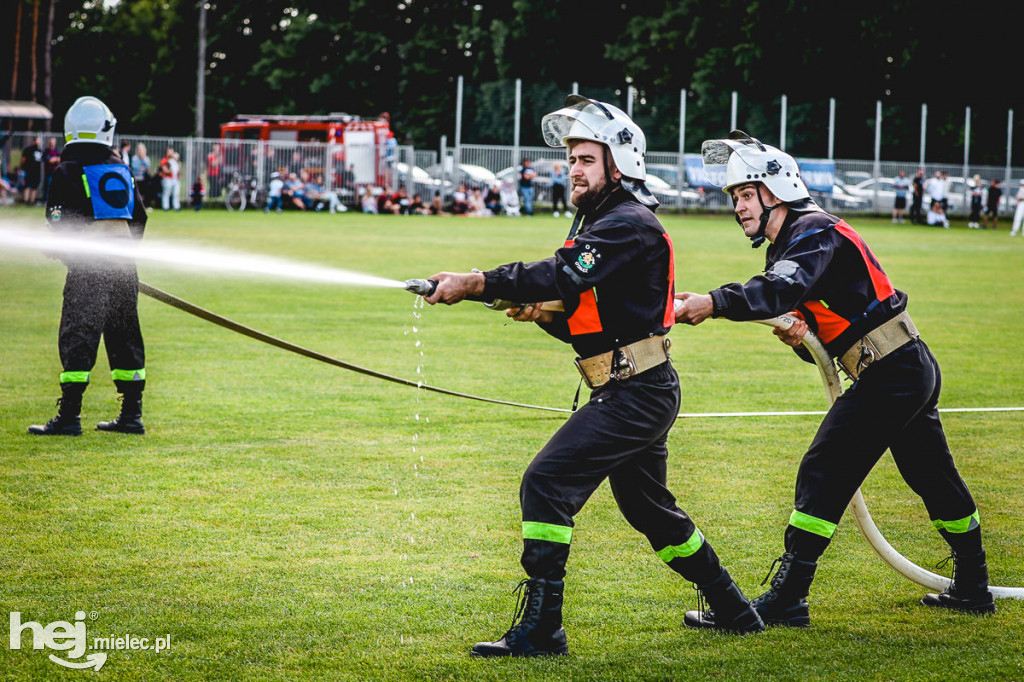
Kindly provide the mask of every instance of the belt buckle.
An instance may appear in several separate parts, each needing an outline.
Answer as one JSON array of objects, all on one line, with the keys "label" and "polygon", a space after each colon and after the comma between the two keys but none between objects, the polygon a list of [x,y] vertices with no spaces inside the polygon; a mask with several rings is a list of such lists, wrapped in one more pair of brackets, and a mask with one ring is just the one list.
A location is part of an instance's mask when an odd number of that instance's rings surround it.
[{"label": "belt buckle", "polygon": [[616,350],[613,359],[613,369],[610,374],[615,380],[623,380],[629,378],[637,373],[634,359],[629,347],[623,347]]},{"label": "belt buckle", "polygon": [[880,354],[874,342],[867,336],[861,338],[861,354],[856,366],[858,376],[864,372],[875,360],[879,359]]}]

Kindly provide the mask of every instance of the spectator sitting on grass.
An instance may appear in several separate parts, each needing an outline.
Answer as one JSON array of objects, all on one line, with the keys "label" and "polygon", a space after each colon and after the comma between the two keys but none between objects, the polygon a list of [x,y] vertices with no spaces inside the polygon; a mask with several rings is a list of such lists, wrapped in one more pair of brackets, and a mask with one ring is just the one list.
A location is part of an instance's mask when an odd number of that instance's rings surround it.
[{"label": "spectator sitting on grass", "polygon": [[434,196],[429,206],[428,210],[430,215],[447,215],[443,208],[443,204],[440,191],[435,191]]},{"label": "spectator sitting on grass", "polygon": [[382,192],[377,198],[377,212],[382,215],[397,215],[400,207],[392,201],[392,194],[390,186],[385,186]]},{"label": "spectator sitting on grass", "polygon": [[413,195],[409,208],[410,214],[421,215],[426,215],[430,213],[430,209],[423,201],[421,195],[417,193]]},{"label": "spectator sitting on grass", "polygon": [[300,210],[305,210],[307,207],[305,193],[304,184],[295,172],[290,172],[285,183],[283,194],[287,202]]},{"label": "spectator sitting on grass", "polygon": [[360,198],[360,203],[361,209],[364,214],[378,214],[377,201],[371,191],[369,185],[363,188]]},{"label": "spectator sitting on grass", "polygon": [[468,199],[469,215],[475,217],[489,217],[493,214],[486,208],[482,193],[479,188],[474,188]]},{"label": "spectator sitting on grass", "polygon": [[453,193],[452,200],[452,207],[451,212],[455,215],[467,215],[469,211],[468,196],[467,188],[465,184],[460,184],[457,190]]},{"label": "spectator sitting on grass", "polygon": [[943,209],[942,204],[939,200],[933,200],[926,219],[927,225],[932,226],[940,226],[947,229],[950,227],[949,221]]}]

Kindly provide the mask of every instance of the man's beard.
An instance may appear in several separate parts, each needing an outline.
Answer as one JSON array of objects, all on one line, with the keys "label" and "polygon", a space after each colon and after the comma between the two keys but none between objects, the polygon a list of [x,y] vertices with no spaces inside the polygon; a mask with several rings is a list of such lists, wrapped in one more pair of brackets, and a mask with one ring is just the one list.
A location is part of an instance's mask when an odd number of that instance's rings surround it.
[{"label": "man's beard", "polygon": [[585,214],[594,210],[603,199],[603,191],[606,186],[603,182],[600,187],[588,186],[582,195],[577,195],[575,188],[571,195],[570,200],[577,208],[577,209]]}]

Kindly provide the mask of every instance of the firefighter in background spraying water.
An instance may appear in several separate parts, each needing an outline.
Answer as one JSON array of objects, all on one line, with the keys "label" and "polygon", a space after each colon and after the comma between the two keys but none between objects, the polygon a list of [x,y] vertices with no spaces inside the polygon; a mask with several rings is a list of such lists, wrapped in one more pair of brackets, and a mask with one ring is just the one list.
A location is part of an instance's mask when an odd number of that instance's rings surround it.
[{"label": "firefighter in background spraying water", "polygon": [[758,632],[765,626],[722,565],[711,546],[667,488],[667,436],[681,406],[678,377],[668,358],[668,332],[673,322],[674,264],[671,240],[653,212],[658,202],[645,185],[645,137],[641,130],[621,109],[573,94],[563,108],[542,118],[544,140],[552,147],[568,147],[572,203],[579,209],[565,244],[553,257],[533,263],[510,263],[486,272],[435,274],[436,289],[427,295],[427,302],[453,304],[461,300],[562,301],[564,310],[556,312],[532,304],[511,309],[508,314],[518,320],[536,322],[545,332],[573,346],[579,356],[576,363],[592,392],[589,402],[573,414],[536,456],[521,481],[523,550],[521,562],[528,579],[521,581],[521,618],[498,641],[477,643],[472,652],[477,656],[530,656],[568,653],[562,618],[563,590],[575,516],[606,477],[626,521],[647,537],[655,553],[673,570],[697,585],[720,615],[717,628],[735,632]]},{"label": "firefighter in background spraying water", "polygon": [[[64,292],[58,344],[63,370],[60,375],[61,396],[57,415],[46,424],[29,426],[30,435],[81,435],[80,412],[102,335],[114,383],[122,398],[120,415],[111,421],[97,423],[96,430],[138,434],[146,432],[142,420],[142,397],[146,376],[144,346],[137,313],[138,277],[134,262],[125,259],[86,257],[64,252],[60,256],[68,269]],[[81,97],[69,109],[65,117],[65,145],[60,164],[52,174],[46,208],[46,219],[54,232],[115,239],[141,239],[148,216],[130,170],[112,149],[116,120],[105,104],[94,97]]]},{"label": "firefighter in background spraying water", "polygon": [[[996,609],[988,584],[986,557],[982,544],[978,510],[952,459],[937,410],[941,381],[940,367],[906,312],[907,294],[894,288],[866,243],[846,222],[821,210],[810,198],[793,157],[735,130],[728,139],[704,141],[702,152],[709,179],[725,174],[724,190],[733,197],[737,222],[756,247],[769,240],[765,272],[743,284],[729,283],[707,294],[681,293],[675,321],[696,325],[713,316],[739,321],[760,320],[788,313],[800,319],[789,331],[775,331],[782,341],[798,349],[809,327],[854,382],[832,406],[798,468],[795,503],[784,537],[784,554],[768,591],[751,602],[766,624],[802,627],[810,625],[807,597],[821,555],[828,546],[849,501],[886,449],[890,449],[901,475],[924,502],[934,527],[952,549],[953,581],[945,591],[923,597],[924,605],[978,613],[993,613]],[[690,612],[685,619],[690,627],[715,627],[721,616],[711,612]]]}]

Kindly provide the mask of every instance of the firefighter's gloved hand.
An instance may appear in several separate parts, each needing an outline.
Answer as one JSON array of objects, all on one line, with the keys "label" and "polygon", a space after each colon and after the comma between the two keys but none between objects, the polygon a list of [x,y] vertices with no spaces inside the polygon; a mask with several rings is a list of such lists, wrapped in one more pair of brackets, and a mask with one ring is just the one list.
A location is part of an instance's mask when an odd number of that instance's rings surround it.
[{"label": "firefighter's gloved hand", "polygon": [[477,296],[483,293],[485,281],[483,272],[462,273],[443,272],[433,275],[429,278],[438,282],[433,294],[423,300],[432,305],[440,302],[450,306],[463,300],[468,296]]}]

